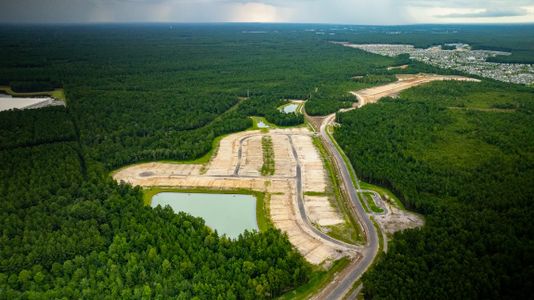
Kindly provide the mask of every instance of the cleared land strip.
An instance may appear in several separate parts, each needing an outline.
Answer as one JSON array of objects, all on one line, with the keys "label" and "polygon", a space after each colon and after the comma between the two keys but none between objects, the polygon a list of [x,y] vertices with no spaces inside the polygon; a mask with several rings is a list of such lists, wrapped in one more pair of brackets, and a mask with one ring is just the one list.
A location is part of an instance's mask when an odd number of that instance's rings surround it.
[{"label": "cleared land strip", "polygon": [[[303,255],[308,261],[314,264],[328,263],[345,256],[358,257],[358,247],[332,238],[315,227],[313,223],[328,223],[337,218],[341,219],[331,207],[326,197],[319,197],[311,201],[305,201],[304,192],[324,193],[327,186],[327,177],[321,157],[313,144],[312,134],[307,128],[292,128],[290,129],[274,129],[266,133],[259,131],[247,131],[229,135],[221,140],[218,152],[204,169],[202,165],[163,163],[157,162],[135,165],[118,170],[113,176],[116,180],[147,187],[201,188],[216,189],[246,189],[263,192],[270,194],[269,208],[270,216],[274,226],[286,232],[290,241]],[[260,176],[263,159],[262,138],[271,137],[274,160],[274,176]],[[328,207],[322,210],[317,207]]]},{"label": "cleared land strip", "polygon": [[376,102],[380,99],[384,97],[397,96],[402,91],[409,88],[434,81],[456,80],[457,81],[468,81],[479,82],[479,80],[462,76],[446,75],[424,74],[418,74],[414,75],[408,74],[397,75],[398,81],[388,84],[352,92],[351,93],[358,98],[357,107],[361,107],[367,104]]}]

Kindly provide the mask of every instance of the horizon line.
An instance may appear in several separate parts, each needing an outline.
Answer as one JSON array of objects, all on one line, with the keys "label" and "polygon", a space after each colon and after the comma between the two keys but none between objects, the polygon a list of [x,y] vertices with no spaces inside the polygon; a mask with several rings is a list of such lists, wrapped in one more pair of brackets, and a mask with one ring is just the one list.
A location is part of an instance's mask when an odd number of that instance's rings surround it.
[{"label": "horizon line", "polygon": [[467,23],[463,22],[453,23],[416,23],[394,24],[370,24],[348,23],[311,22],[252,22],[230,21],[203,21],[199,22],[165,21],[129,21],[89,22],[72,22],[68,21],[62,22],[35,22],[31,21],[13,22],[8,21],[6,22],[0,21],[0,26],[10,25],[13,26],[23,26],[27,25],[40,26],[75,25],[167,25],[219,25],[232,24],[255,25],[319,25],[342,26],[388,27],[419,26],[445,26],[449,25],[472,26],[496,25],[499,26],[522,25],[534,25],[534,22],[508,22],[504,23],[496,22],[485,22]]}]

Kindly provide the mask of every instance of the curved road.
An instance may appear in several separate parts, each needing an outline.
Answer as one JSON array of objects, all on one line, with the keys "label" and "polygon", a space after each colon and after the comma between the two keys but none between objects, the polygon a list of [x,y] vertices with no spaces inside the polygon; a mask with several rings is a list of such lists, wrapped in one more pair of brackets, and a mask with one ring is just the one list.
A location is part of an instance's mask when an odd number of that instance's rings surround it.
[{"label": "curved road", "polygon": [[358,179],[356,177],[356,183],[357,187],[355,187],[351,178],[349,169],[353,166],[347,166],[341,155],[326,131],[326,127],[335,120],[335,114],[331,114],[324,119],[320,127],[320,136],[332,156],[343,181],[344,186],[350,201],[350,203],[367,237],[367,243],[362,252],[362,259],[351,262],[349,266],[340,274],[339,279],[335,279],[325,287],[322,291],[315,295],[314,299],[341,299],[348,293],[355,283],[367,269],[371,264],[377,254],[379,246],[378,238],[378,234],[374,225],[362,206],[357,191],[360,190]]},{"label": "curved road", "polygon": [[[289,178],[296,178],[296,194],[299,214],[303,222],[307,229],[315,234],[315,238],[330,242],[345,249],[354,250],[359,249],[358,246],[346,243],[346,242],[335,239],[316,228],[307,216],[304,204],[302,182],[302,167],[292,138],[292,134],[276,133],[270,135],[281,135],[287,137],[291,147],[292,154],[296,163],[296,177],[286,177]],[[232,176],[249,177],[257,177],[255,176],[245,176],[239,175],[238,176],[241,164],[243,143],[250,138],[265,135],[258,133],[253,133],[244,137],[239,140],[238,156],[238,160]]]},{"label": "curved road", "polygon": [[340,246],[352,249],[357,249],[357,247],[355,246],[333,238],[319,230],[314,226],[311,223],[308,217],[307,217],[304,205],[303,196],[301,168],[300,161],[297,154],[293,141],[290,135],[287,135],[292,149],[292,152],[297,164],[296,172],[297,176],[297,200],[300,214],[306,225],[316,234],[325,240],[329,241]]}]

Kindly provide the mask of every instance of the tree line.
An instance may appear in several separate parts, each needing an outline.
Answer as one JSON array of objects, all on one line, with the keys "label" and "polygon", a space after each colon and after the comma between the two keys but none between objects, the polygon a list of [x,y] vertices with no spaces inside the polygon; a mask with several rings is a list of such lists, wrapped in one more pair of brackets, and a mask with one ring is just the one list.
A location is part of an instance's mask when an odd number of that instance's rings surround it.
[{"label": "tree line", "polygon": [[[0,192],[2,196],[0,250],[0,288],[3,297],[9,299],[42,298],[107,298],[248,299],[270,299],[306,282],[311,271],[307,262],[291,245],[286,236],[277,230],[271,229],[265,232],[245,232],[234,241],[206,227],[203,220],[183,213],[176,214],[169,208],[152,208],[144,206],[141,189],[118,184],[106,175],[100,163],[93,161],[84,154],[78,141],[61,141],[60,135],[49,142],[0,150]],[[39,120],[38,124],[49,121],[60,112],[53,110],[9,112],[33,117],[25,120]],[[20,129],[24,136],[30,136],[34,129],[31,125]]]},{"label": "tree line", "polygon": [[[386,254],[381,257],[378,264],[363,277],[366,298],[375,299],[521,299],[530,297],[532,270],[534,263],[533,249],[534,229],[531,220],[534,216],[533,200],[534,162],[531,152],[534,147],[533,113],[534,91],[530,88],[486,81],[482,83],[439,82],[415,88],[402,93],[399,99],[385,99],[361,109],[337,115],[341,126],[335,131],[335,136],[363,180],[390,187],[399,194],[407,206],[426,215],[426,223],[422,228],[409,230],[395,234]],[[517,110],[504,112],[488,110],[493,104],[512,103]]]}]

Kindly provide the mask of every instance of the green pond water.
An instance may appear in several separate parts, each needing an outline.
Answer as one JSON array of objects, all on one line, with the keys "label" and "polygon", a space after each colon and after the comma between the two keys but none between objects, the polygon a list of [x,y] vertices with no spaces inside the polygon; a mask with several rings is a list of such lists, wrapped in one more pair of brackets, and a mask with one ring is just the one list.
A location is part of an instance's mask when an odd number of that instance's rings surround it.
[{"label": "green pond water", "polygon": [[298,107],[298,104],[291,104],[284,106],[282,109],[283,112],[287,114],[291,113],[295,113]]},{"label": "green pond water", "polygon": [[152,199],[151,206],[153,207],[169,205],[175,212],[185,212],[193,216],[204,218],[206,225],[216,230],[220,234],[225,234],[231,238],[236,238],[246,230],[258,230],[256,215],[256,198],[250,195],[230,194],[183,193],[169,192],[163,192],[155,195]]}]

